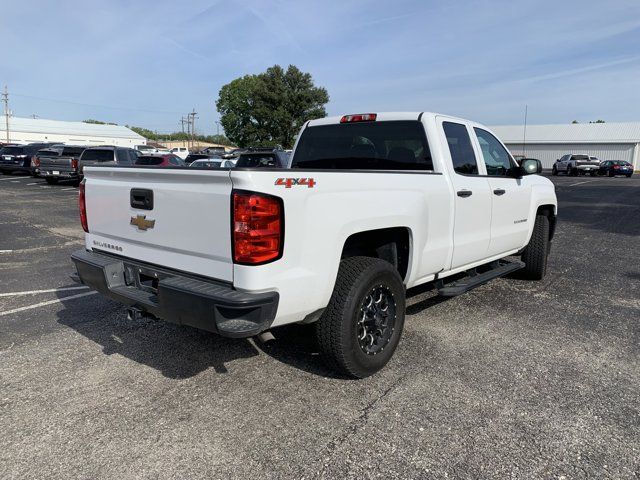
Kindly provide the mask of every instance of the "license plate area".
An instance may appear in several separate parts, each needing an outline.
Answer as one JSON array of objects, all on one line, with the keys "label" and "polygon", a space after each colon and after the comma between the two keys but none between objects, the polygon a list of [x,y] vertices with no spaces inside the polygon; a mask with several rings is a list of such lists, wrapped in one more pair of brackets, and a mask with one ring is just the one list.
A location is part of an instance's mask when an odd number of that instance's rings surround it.
[{"label": "license plate area", "polygon": [[125,283],[127,286],[134,287],[148,293],[157,295],[158,291],[158,285],[160,280],[169,276],[156,270],[144,267],[136,266],[129,264],[124,264]]}]

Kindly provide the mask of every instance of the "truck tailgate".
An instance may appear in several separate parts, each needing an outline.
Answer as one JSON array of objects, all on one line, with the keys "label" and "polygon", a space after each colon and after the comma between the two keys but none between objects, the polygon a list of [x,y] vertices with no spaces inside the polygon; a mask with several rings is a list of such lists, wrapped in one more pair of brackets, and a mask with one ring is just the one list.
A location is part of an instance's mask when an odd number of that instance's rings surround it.
[{"label": "truck tailgate", "polygon": [[[87,248],[106,252],[165,267],[227,281],[232,281],[233,269],[231,254],[230,221],[230,198],[232,187],[229,171],[166,169],[89,167],[84,170],[86,180],[85,194],[89,233],[86,238]],[[153,202],[151,209],[140,208],[132,196],[133,189],[139,201],[141,193],[147,198],[152,194]]]}]

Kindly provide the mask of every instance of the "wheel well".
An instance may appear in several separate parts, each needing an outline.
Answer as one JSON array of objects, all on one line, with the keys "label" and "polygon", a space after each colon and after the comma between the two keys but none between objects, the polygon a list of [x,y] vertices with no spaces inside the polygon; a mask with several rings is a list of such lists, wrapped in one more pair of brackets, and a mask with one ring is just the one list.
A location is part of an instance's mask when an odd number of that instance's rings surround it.
[{"label": "wheel well", "polygon": [[409,238],[409,230],[404,227],[395,227],[361,232],[351,235],[345,242],[342,252],[341,259],[357,256],[365,256],[377,258],[387,261],[393,265],[398,271],[401,277],[404,279],[408,270],[410,245]]},{"label": "wheel well", "polygon": [[552,205],[543,205],[538,207],[536,215],[544,215],[548,217],[550,226],[549,231],[549,240],[552,240],[554,235],[556,226],[556,222],[555,207]]}]

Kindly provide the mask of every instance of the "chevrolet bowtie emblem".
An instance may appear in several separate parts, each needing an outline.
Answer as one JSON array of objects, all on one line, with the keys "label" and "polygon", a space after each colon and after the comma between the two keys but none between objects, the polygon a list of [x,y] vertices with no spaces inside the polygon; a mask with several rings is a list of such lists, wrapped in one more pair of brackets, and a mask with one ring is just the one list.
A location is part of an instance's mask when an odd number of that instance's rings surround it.
[{"label": "chevrolet bowtie emblem", "polygon": [[130,225],[135,225],[140,230],[146,230],[154,227],[155,223],[155,220],[147,220],[145,215],[138,215],[134,217],[131,217],[130,221]]}]

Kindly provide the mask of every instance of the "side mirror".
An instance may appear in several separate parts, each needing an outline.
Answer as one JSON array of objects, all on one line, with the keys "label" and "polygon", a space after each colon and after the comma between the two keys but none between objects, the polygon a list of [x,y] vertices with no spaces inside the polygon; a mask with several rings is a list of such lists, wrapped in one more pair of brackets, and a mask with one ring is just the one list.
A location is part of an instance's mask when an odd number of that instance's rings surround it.
[{"label": "side mirror", "polygon": [[542,173],[542,165],[540,161],[536,159],[524,159],[521,163],[520,167],[522,175],[526,175],[537,174]]}]

